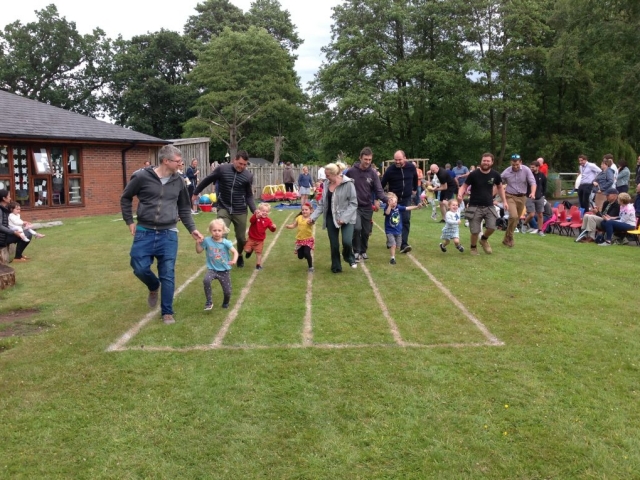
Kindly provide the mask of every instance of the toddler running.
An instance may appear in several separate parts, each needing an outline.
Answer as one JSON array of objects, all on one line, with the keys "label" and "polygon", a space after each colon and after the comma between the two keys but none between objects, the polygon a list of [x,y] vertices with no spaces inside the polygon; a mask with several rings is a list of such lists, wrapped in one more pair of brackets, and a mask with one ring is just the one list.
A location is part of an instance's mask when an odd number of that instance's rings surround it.
[{"label": "toddler running", "polygon": [[206,250],[206,264],[208,269],[203,280],[206,301],[204,310],[211,310],[213,306],[211,283],[215,278],[220,282],[223,292],[223,299],[222,308],[228,308],[232,291],[230,275],[231,265],[235,264],[238,258],[238,252],[230,241],[223,236],[230,232],[222,219],[215,219],[209,225],[209,231],[212,237],[206,237],[200,242],[196,242],[196,252],[199,254]]},{"label": "toddler running", "polygon": [[443,228],[441,238],[444,241],[439,245],[442,252],[446,253],[447,251],[446,247],[452,239],[458,252],[464,252],[464,249],[460,243],[459,236],[460,214],[458,211],[459,206],[457,200],[454,199],[449,202],[449,209],[445,216],[445,225]]},{"label": "toddler running", "polygon": [[385,222],[385,232],[387,239],[387,246],[390,250],[391,255],[390,264],[394,265],[396,264],[395,255],[396,247],[400,248],[402,241],[402,219],[401,212],[405,210],[410,210],[422,208],[422,204],[411,206],[398,205],[398,197],[393,193],[387,193],[388,204],[381,203],[381,205],[384,210]]},{"label": "toddler running", "polygon": [[245,256],[248,260],[254,251],[256,252],[256,270],[262,270],[261,262],[264,243],[267,229],[271,230],[272,232],[276,232],[276,226],[269,217],[270,207],[269,203],[260,203],[250,219],[250,225],[248,233],[248,239],[244,247]]},{"label": "toddler running", "polygon": [[313,273],[314,272],[312,255],[311,252],[314,248],[313,225],[308,223],[312,210],[312,205],[308,202],[302,205],[300,214],[295,218],[293,223],[285,226],[288,229],[298,228],[296,236],[295,249],[294,253],[297,253],[299,259],[306,259],[308,264],[308,272]]}]

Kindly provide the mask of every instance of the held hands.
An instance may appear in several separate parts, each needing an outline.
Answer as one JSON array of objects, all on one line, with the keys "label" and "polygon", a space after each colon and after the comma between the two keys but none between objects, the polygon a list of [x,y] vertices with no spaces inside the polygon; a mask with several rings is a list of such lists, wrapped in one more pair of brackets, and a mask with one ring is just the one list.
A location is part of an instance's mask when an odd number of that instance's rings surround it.
[{"label": "held hands", "polygon": [[191,234],[191,235],[197,242],[198,243],[202,243],[203,239],[204,241],[204,237],[198,230],[194,230]]}]

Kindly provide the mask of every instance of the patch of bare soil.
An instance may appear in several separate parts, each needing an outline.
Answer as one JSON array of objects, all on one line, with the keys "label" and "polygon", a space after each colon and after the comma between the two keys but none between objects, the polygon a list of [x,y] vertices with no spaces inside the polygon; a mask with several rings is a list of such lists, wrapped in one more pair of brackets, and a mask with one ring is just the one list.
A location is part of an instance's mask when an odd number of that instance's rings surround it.
[{"label": "patch of bare soil", "polygon": [[26,336],[36,334],[49,328],[51,326],[43,321],[30,321],[31,317],[39,313],[39,309],[23,309],[4,313],[0,313],[0,338],[7,337]]}]

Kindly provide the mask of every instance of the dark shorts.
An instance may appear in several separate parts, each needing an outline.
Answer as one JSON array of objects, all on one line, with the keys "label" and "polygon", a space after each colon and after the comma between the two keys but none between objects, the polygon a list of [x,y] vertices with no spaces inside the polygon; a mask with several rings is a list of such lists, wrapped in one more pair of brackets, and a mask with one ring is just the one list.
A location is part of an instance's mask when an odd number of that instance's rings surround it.
[{"label": "dark shorts", "polygon": [[455,191],[449,190],[443,190],[445,191],[440,191],[440,201],[447,201],[453,199],[456,195]]}]

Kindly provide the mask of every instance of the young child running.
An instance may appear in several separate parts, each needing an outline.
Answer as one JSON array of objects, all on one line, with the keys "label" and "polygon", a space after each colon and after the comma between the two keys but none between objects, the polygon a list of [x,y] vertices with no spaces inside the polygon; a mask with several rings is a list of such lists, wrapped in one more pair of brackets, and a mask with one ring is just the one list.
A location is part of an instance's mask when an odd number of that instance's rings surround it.
[{"label": "young child running", "polygon": [[306,259],[308,264],[308,273],[314,273],[312,256],[311,252],[314,248],[313,225],[308,223],[308,220],[312,212],[312,208],[311,204],[307,202],[301,206],[301,212],[294,220],[292,224],[286,225],[286,229],[298,229],[296,236],[295,249],[294,253],[297,253],[299,259]]},{"label": "young child running", "polygon": [[206,301],[204,310],[211,310],[213,306],[211,283],[215,278],[220,282],[223,292],[223,299],[222,308],[228,308],[232,291],[230,273],[231,265],[235,264],[238,258],[238,252],[231,242],[223,236],[230,232],[222,219],[215,219],[209,225],[209,231],[212,237],[206,237],[200,242],[196,242],[196,251],[198,254],[206,250],[206,264],[208,269],[203,280]]},{"label": "young child running", "polygon": [[385,233],[387,237],[387,246],[390,250],[391,255],[390,264],[395,265],[396,263],[395,255],[396,247],[400,248],[402,241],[402,219],[401,212],[405,210],[410,210],[422,208],[422,203],[418,205],[408,206],[398,205],[398,197],[393,193],[387,193],[388,202],[387,206],[383,203],[381,204],[384,210],[385,222]]},{"label": "young child running", "polygon": [[457,200],[454,199],[449,202],[449,209],[445,216],[445,225],[443,228],[441,238],[443,242],[439,244],[440,248],[443,253],[448,252],[446,247],[452,239],[458,252],[464,253],[464,249],[460,243],[459,236],[460,214],[458,211],[459,206]]},{"label": "young child running", "polygon": [[276,232],[276,226],[269,217],[271,206],[267,203],[260,203],[250,219],[250,225],[248,233],[248,239],[244,247],[245,256],[248,260],[255,250],[257,262],[256,265],[256,270],[262,270],[261,262],[264,243],[267,229],[271,230],[272,232]]},{"label": "young child running", "polygon": [[31,240],[26,236],[25,231],[26,229],[34,238],[43,238],[45,235],[38,233],[31,228],[31,223],[21,220],[21,207],[19,203],[15,202],[11,202],[8,206],[9,213],[8,220],[8,225],[11,230],[15,232],[16,236],[20,237],[23,241],[28,242]]}]

